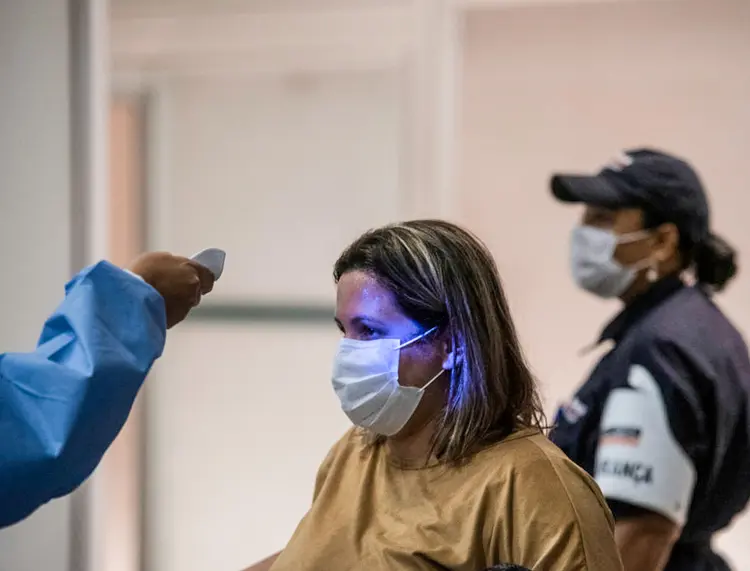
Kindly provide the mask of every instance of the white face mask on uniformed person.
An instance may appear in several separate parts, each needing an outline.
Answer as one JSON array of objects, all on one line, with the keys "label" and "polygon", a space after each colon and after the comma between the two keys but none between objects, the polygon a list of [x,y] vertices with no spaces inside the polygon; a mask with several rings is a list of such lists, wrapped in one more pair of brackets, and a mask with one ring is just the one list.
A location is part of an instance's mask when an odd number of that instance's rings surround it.
[{"label": "white face mask on uniformed person", "polygon": [[572,233],[570,247],[570,259],[572,275],[579,287],[603,298],[611,298],[621,296],[632,284],[638,272],[650,263],[648,259],[628,267],[619,264],[613,257],[616,247],[620,244],[635,242],[648,236],[649,232],[644,230],[618,235],[611,231],[591,226],[582,225],[575,228]]},{"label": "white face mask on uniformed person", "polygon": [[342,409],[353,424],[371,430],[376,433],[387,436],[395,435],[404,427],[415,411],[427,387],[442,374],[443,369],[422,387],[401,386],[398,380],[399,357],[401,349],[423,338],[437,329],[436,327],[403,344],[397,339],[383,339],[363,341],[347,339],[341,339],[334,363],[332,382],[335,391],[341,402]]}]

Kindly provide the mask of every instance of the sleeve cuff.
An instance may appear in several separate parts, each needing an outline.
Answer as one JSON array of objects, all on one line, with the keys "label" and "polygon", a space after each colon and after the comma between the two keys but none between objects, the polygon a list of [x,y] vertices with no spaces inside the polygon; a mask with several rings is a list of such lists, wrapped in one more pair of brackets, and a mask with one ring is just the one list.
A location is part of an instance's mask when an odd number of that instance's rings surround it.
[{"label": "sleeve cuff", "polygon": [[145,281],[143,277],[135,273],[128,269],[124,269],[123,267],[123,271],[128,274],[145,283]]}]

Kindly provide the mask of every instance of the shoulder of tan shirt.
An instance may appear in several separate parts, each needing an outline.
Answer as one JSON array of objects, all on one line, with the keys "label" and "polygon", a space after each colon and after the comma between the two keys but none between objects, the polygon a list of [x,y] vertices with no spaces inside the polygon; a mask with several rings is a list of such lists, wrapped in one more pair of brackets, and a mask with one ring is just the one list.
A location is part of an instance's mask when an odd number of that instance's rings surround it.
[{"label": "shoulder of tan shirt", "polygon": [[545,436],[537,431],[522,431],[478,453],[472,461],[483,474],[491,507],[486,516],[489,525],[485,528],[485,544],[488,551],[513,555],[513,562],[534,569],[544,569],[550,571],[618,571],[622,569],[613,533],[613,518],[598,487],[592,478],[571,461]]},{"label": "shoulder of tan shirt", "polygon": [[[538,430],[525,430],[514,434],[502,441],[483,449],[458,468],[443,465],[441,479],[454,480],[449,504],[482,505],[475,515],[476,532],[482,535],[483,547],[490,561],[507,561],[509,556],[513,562],[529,568],[550,571],[621,571],[622,567],[614,540],[612,516],[596,483]],[[328,475],[335,473],[338,481],[347,471],[359,469],[364,443],[361,431],[355,428],[349,430],[331,449],[319,470],[315,486],[315,498],[319,493]]]}]

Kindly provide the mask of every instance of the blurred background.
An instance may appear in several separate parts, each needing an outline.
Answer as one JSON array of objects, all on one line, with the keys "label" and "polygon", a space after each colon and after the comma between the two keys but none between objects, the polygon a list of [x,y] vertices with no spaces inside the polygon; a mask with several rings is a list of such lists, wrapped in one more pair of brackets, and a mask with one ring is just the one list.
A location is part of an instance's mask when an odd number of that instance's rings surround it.
[{"label": "blurred background", "polygon": [[[750,258],[750,159],[750,1],[739,0],[0,0],[0,257],[2,261],[0,343],[4,351],[32,348],[42,321],[61,298],[63,283],[82,266],[104,257],[124,265],[142,249],[166,249],[186,256],[211,245],[228,250],[227,272],[203,307],[170,335],[166,354],[155,368],[128,425],[92,479],[71,498],[53,502],[25,522],[0,533],[1,571],[237,571],[282,547],[309,505],[315,472],[326,451],[348,425],[329,385],[330,364],[338,335],[333,323],[332,262],[347,243],[369,227],[415,217],[444,217],[468,226],[486,241],[496,257],[528,355],[541,382],[549,413],[579,384],[598,354],[578,356],[617,307],[577,291],[567,272],[567,235],[579,212],[552,202],[545,185],[553,169],[596,169],[622,148],[649,144],[688,157],[703,175],[712,199],[714,228],[736,245],[745,264]],[[744,332],[750,331],[750,279],[743,273],[718,300]],[[739,570],[750,569],[750,516],[720,537],[720,547]]]}]

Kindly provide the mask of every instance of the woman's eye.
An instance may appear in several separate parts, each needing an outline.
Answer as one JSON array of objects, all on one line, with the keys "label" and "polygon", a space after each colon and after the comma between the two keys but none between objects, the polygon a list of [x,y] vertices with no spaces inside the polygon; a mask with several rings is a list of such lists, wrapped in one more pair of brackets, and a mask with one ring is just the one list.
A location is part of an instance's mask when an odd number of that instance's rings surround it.
[{"label": "woman's eye", "polygon": [[370,327],[362,325],[362,333],[365,338],[374,338],[378,336],[379,332]]}]

